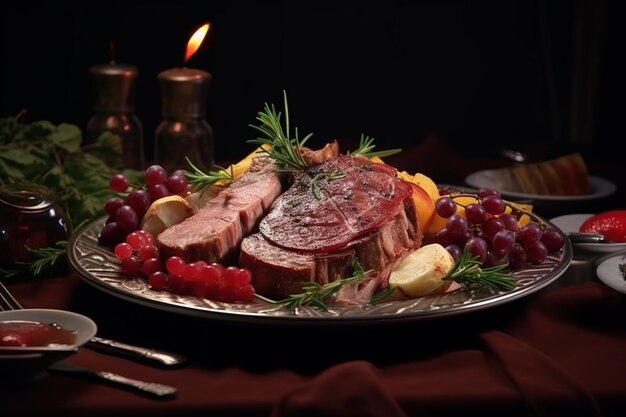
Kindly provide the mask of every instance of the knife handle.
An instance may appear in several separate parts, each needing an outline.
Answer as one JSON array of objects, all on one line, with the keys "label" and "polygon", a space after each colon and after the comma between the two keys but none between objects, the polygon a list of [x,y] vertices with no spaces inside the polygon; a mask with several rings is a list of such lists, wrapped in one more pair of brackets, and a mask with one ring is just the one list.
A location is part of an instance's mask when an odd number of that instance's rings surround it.
[{"label": "knife handle", "polygon": [[137,346],[99,337],[92,337],[89,342],[91,346],[113,351],[116,352],[128,354],[152,361],[157,361],[160,365],[173,366],[181,364],[185,362],[186,358],[180,355],[158,350]]},{"label": "knife handle", "polygon": [[113,373],[104,371],[99,371],[94,374],[110,382],[138,390],[142,392],[162,398],[170,397],[176,394],[176,388],[164,384],[154,383],[137,380]]}]

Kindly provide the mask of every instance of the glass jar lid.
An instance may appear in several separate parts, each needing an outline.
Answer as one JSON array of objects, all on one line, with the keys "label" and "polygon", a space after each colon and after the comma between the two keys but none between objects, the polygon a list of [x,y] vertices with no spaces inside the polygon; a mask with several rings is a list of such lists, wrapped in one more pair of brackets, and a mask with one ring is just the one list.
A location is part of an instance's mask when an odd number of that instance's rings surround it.
[{"label": "glass jar lid", "polygon": [[41,185],[28,183],[22,184],[9,184],[0,187],[0,203],[22,210],[31,211],[36,211],[48,208],[55,202],[55,194],[48,188]]}]

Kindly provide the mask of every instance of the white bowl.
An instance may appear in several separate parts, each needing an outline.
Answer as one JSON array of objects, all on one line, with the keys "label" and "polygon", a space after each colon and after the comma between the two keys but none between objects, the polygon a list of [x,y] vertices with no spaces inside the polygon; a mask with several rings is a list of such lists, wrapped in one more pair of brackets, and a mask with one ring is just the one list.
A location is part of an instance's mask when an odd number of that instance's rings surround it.
[{"label": "white bowl", "polygon": [[44,323],[57,323],[62,329],[77,331],[75,344],[65,346],[43,347],[16,347],[0,346],[0,384],[10,384],[31,382],[45,376],[46,370],[51,364],[77,352],[79,348],[90,340],[97,333],[97,326],[90,318],[76,313],[62,310],[44,309],[24,309],[20,310],[4,311],[0,312],[0,322],[7,321],[32,321]]}]

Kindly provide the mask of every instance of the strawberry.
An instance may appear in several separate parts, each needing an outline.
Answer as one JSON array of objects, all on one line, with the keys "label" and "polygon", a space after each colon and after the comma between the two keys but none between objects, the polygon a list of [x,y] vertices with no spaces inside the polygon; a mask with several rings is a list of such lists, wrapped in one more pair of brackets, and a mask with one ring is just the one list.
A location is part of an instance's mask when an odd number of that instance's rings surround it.
[{"label": "strawberry", "polygon": [[601,234],[610,241],[615,242],[626,242],[626,210],[610,210],[595,215],[589,218],[581,225],[579,230],[582,232],[596,232]]}]

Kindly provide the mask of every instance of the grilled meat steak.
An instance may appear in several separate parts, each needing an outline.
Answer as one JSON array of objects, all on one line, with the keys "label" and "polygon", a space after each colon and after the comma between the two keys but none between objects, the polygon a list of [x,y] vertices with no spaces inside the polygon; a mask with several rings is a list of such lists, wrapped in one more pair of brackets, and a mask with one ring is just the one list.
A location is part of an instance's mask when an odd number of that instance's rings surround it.
[{"label": "grilled meat steak", "polygon": [[383,164],[376,164],[361,156],[340,156],[309,169],[297,176],[293,185],[274,202],[269,212],[260,223],[260,232],[243,239],[241,247],[240,266],[252,270],[254,288],[258,293],[271,297],[280,298],[300,291],[303,282],[314,281],[323,284],[350,275],[353,259],[358,259],[365,270],[374,270],[377,285],[367,287],[375,290],[387,279],[392,266],[412,250],[420,246],[422,236],[415,213],[411,186],[396,177],[395,169]]}]

